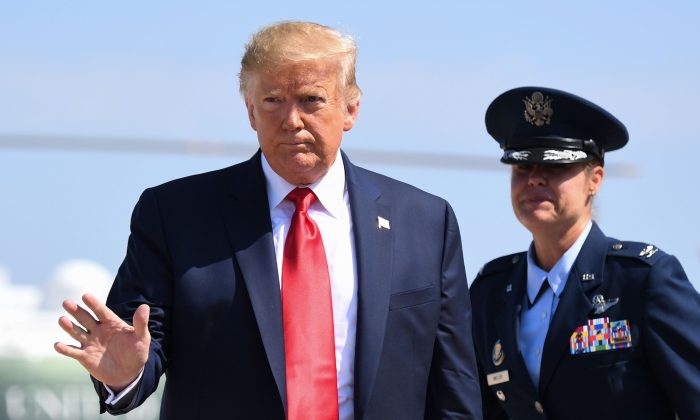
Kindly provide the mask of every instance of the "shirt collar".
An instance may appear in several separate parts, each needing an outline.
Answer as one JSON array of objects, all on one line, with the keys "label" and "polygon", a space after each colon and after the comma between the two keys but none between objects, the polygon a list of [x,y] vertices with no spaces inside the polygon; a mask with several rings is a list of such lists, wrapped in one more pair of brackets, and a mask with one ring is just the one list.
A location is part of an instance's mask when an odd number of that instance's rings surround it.
[{"label": "shirt collar", "polygon": [[566,251],[548,273],[538,266],[534,260],[534,243],[531,244],[527,254],[527,292],[530,302],[533,303],[541,287],[546,278],[557,298],[561,295],[572,267],[592,227],[592,222],[589,220],[585,228],[571,247]]},{"label": "shirt collar", "polygon": [[[346,191],[344,164],[341,155],[340,150],[338,150],[335,160],[326,174],[314,183],[307,186],[313,191],[322,207],[333,217],[338,217],[346,207],[344,200],[345,189]],[[261,152],[261,158],[262,168],[266,181],[268,201],[271,210],[280,205],[285,199],[288,194],[297,186],[289,183],[272,169],[265,157]]]}]

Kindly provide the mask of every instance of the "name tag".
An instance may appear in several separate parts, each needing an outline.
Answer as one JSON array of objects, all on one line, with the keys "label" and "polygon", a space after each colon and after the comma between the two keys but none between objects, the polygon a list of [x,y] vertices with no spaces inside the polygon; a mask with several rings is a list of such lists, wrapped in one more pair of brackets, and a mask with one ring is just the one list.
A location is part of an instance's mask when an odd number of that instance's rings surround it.
[{"label": "name tag", "polygon": [[504,383],[509,381],[509,377],[508,370],[505,370],[501,371],[490,374],[487,375],[487,383],[489,386],[493,386],[499,384]]}]

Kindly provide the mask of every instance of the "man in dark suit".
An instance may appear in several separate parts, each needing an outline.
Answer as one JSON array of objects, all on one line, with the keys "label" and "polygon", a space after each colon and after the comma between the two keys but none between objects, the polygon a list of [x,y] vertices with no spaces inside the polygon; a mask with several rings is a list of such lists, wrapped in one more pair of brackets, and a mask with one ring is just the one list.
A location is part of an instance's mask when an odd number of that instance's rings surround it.
[{"label": "man in dark suit", "polygon": [[79,323],[63,317],[58,322],[81,347],[56,343],[56,351],[79,361],[94,378],[102,409],[118,415],[140,405],[157,387],[160,374],[167,373],[160,418],[355,419],[481,418],[481,406],[475,358],[472,345],[470,307],[457,222],[448,202],[415,188],[353,165],[339,149],[343,132],[352,129],[359,110],[360,91],[355,80],[355,46],[352,39],[322,25],[290,21],[262,29],[252,37],[242,61],[241,88],[252,128],[256,130],[261,150],[248,161],[221,170],[180,179],[144,191],[134,211],[126,258],[121,266],[105,306],[88,294],[83,299],[97,319],[74,302],[64,301],[64,307]]},{"label": "man in dark suit", "polygon": [[497,258],[484,266],[471,286],[475,341],[482,386],[485,419],[656,419],[700,419],[700,333],[700,296],[693,288],[676,258],[647,243],[623,241],[607,237],[591,219],[592,200],[602,184],[604,152],[622,148],[628,140],[627,129],[613,116],[593,103],[569,93],[547,88],[525,87],[508,91],[494,100],[485,114],[487,129],[505,151],[501,161],[512,165],[511,188],[512,205],[517,219],[532,233],[533,241],[528,251]]}]

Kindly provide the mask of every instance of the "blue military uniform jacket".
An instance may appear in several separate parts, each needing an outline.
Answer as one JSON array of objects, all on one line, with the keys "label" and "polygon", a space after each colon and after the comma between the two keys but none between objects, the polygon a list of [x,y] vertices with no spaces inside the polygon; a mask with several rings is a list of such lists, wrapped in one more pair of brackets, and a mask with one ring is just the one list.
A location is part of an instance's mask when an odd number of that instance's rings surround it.
[{"label": "blue military uniform jacket", "polygon": [[[494,259],[485,265],[471,286],[474,326],[473,331],[482,384],[485,419],[674,419],[675,412],[680,419],[700,419],[700,296],[694,289],[676,258],[646,243],[620,241],[608,237],[594,224],[573,266],[545,339],[538,387],[533,385],[518,349],[517,334],[520,310],[526,291],[527,264],[525,252]],[[608,302],[597,306],[592,303],[599,294]]]}]

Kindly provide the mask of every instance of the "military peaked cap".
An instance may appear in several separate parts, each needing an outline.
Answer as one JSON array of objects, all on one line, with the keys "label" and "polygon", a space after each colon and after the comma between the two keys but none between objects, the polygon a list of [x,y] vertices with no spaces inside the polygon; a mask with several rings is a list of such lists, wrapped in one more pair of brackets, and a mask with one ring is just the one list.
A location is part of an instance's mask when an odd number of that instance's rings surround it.
[{"label": "military peaked cap", "polygon": [[585,99],[563,91],[542,87],[521,87],[507,91],[496,98],[487,109],[485,119],[487,131],[499,144],[504,153],[501,162],[509,164],[559,164],[585,162],[596,160],[603,162],[605,152],[621,148],[628,142],[628,132],[624,125],[615,117],[599,106]]}]

